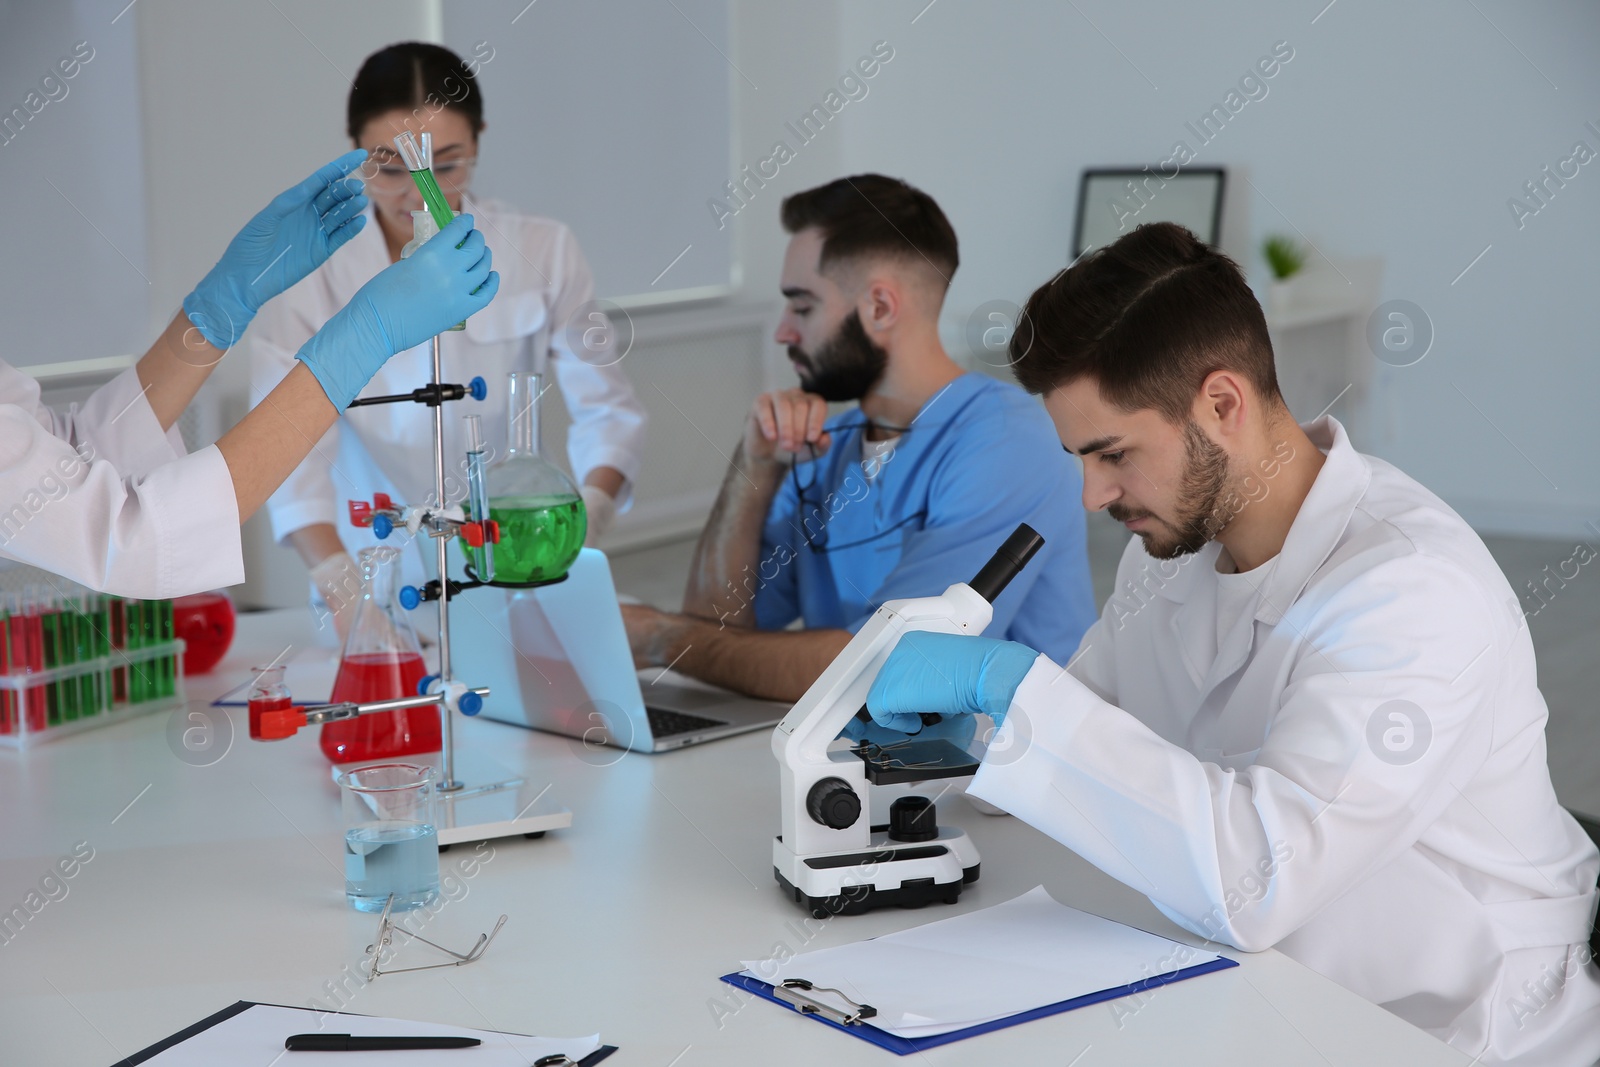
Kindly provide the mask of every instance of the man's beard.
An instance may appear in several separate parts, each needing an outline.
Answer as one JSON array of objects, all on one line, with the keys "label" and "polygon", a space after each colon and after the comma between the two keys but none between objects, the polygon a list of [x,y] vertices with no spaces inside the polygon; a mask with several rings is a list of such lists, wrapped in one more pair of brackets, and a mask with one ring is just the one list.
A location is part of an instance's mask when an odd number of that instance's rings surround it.
[{"label": "man's beard", "polygon": [[880,380],[887,366],[888,354],[868,337],[861,323],[858,311],[853,310],[841,322],[834,334],[809,354],[794,346],[788,346],[789,357],[795,363],[803,388],[829,402],[858,401]]},{"label": "man's beard", "polygon": [[1184,466],[1174,507],[1177,516],[1172,522],[1153,516],[1150,512],[1137,513],[1113,503],[1106,510],[1115,520],[1125,522],[1148,516],[1171,531],[1171,535],[1163,538],[1153,532],[1136,531],[1144,541],[1145,552],[1154,558],[1168,560],[1197,552],[1217,536],[1226,526],[1231,516],[1225,515],[1219,505],[1228,487],[1230,471],[1229,458],[1225,450],[1210,440],[1192,419],[1184,427],[1185,455]]}]

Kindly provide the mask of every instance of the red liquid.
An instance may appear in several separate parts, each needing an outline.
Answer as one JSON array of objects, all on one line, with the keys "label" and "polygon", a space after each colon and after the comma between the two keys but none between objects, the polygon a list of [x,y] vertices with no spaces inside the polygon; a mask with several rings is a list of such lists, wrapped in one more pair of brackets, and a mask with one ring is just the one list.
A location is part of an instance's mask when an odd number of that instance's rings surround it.
[{"label": "red liquid", "polygon": [[[0,733],[10,734],[16,731],[15,693],[10,690],[0,691]],[[0,616],[0,671],[11,672],[10,653],[9,620]]]},{"label": "red liquid", "polygon": [[262,740],[261,729],[261,717],[265,712],[287,710],[292,706],[292,696],[271,698],[248,701],[249,736],[253,740]]},{"label": "red liquid", "polygon": [[[26,657],[24,661],[30,670],[41,670],[45,669],[43,615],[35,614],[27,617],[24,632],[26,647]],[[44,730],[48,724],[46,686],[40,685],[27,689],[25,698],[27,705],[26,713],[29,730]]]},{"label": "red liquid", "polygon": [[[442,744],[439,711],[437,705],[375,713],[323,725],[320,742],[323,753],[335,764],[439,751]],[[359,703],[417,695],[417,684],[427,672],[421,654],[367,653],[346,657],[341,664],[330,701]]]}]

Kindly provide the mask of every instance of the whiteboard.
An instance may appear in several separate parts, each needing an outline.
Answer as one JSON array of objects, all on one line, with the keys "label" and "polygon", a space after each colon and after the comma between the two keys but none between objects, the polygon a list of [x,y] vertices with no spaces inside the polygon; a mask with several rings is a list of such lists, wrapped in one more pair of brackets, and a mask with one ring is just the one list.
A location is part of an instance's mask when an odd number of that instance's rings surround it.
[{"label": "whiteboard", "polygon": [[735,265],[732,220],[720,223],[707,201],[723,197],[733,169],[733,79],[729,0],[442,0],[442,42],[465,58],[482,57],[478,72],[485,103],[485,126],[474,190],[524,212],[556,218],[571,227],[593,270],[598,296],[626,302],[650,302],[715,295],[731,286]]}]

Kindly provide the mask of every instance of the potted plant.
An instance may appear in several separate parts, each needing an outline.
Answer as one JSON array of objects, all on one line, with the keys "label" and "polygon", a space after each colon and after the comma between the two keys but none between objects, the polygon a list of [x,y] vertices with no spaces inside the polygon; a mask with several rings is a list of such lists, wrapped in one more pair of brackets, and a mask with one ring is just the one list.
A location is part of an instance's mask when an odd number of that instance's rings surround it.
[{"label": "potted plant", "polygon": [[1262,252],[1272,273],[1268,294],[1268,311],[1275,316],[1282,316],[1288,312],[1291,280],[1304,266],[1307,257],[1305,249],[1293,238],[1281,233],[1267,236],[1263,243]]}]

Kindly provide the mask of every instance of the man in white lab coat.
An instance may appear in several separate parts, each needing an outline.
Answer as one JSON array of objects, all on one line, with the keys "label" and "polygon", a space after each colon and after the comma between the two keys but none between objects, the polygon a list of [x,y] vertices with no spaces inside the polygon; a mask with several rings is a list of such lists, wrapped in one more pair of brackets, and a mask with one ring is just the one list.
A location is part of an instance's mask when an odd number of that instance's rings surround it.
[{"label": "man in white lab coat", "polygon": [[1066,449],[1084,458],[1084,504],[1126,523],[1132,532],[1109,602],[1065,668],[1016,643],[936,634],[907,634],[877,677],[868,705],[880,725],[914,730],[918,712],[989,713],[999,725],[970,792],[1026,820],[1141,892],[1184,929],[1250,951],[1274,947],[1485,1062],[1575,1066],[1600,1061],[1600,977],[1589,948],[1600,862],[1594,845],[1557,802],[1549,776],[1533,649],[1514,593],[1475,532],[1438,498],[1386,462],[1358,453],[1332,417],[1297,427],[1279,394],[1265,322],[1236,265],[1177,225],[1145,225],[1064,272],[1033,294],[1012,348],[1018,380],[1044,400]]}]

